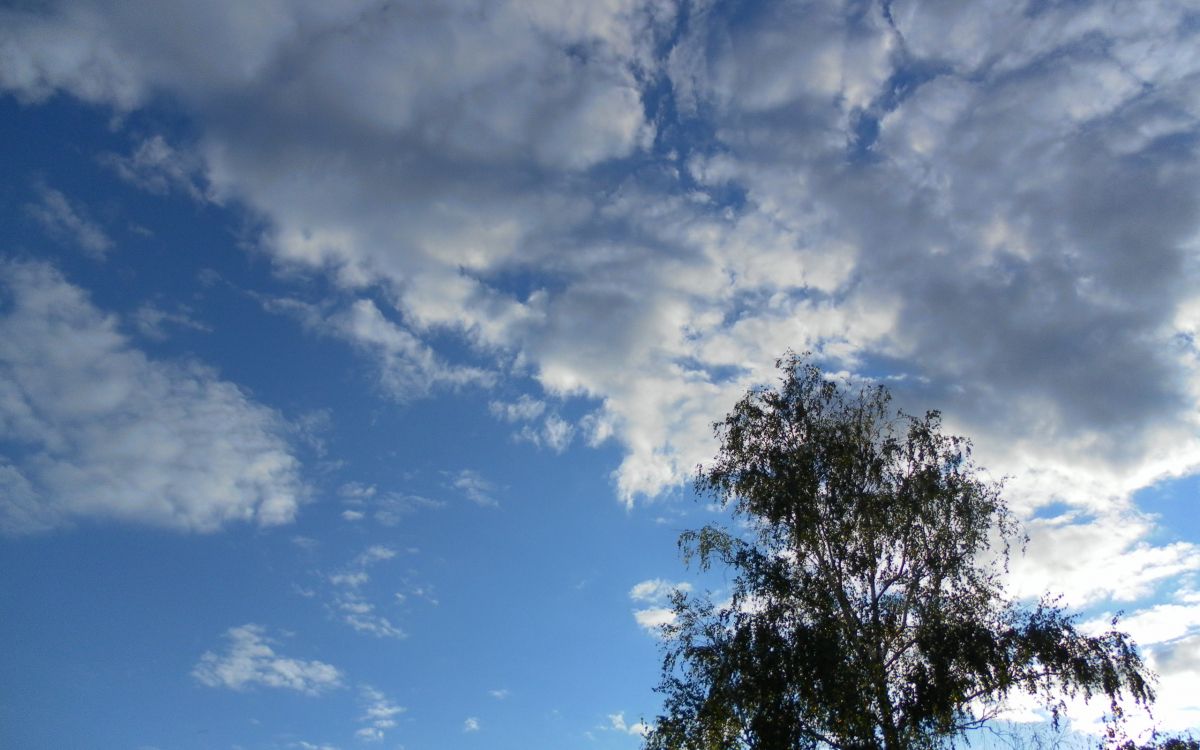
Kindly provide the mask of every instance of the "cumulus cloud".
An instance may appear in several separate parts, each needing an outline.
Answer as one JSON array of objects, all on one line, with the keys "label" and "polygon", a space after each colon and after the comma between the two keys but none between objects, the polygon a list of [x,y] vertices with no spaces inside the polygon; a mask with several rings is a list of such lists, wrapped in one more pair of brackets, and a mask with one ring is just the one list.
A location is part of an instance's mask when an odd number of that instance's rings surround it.
[{"label": "cumulus cloud", "polygon": [[463,728],[463,733],[472,733],[480,731],[480,721],[475,717],[469,717],[464,721]]},{"label": "cumulus cloud", "polygon": [[[1190,602],[1182,604],[1174,603],[1156,604],[1119,620],[1120,629],[1130,634],[1137,643],[1144,646],[1150,646],[1184,640],[1193,633],[1200,635],[1200,602]],[[1107,616],[1085,623],[1085,627],[1097,631],[1103,630],[1111,617]]]},{"label": "cumulus cloud", "polygon": [[691,584],[684,582],[675,583],[662,579],[650,579],[634,584],[629,593],[630,599],[640,606],[633,611],[634,619],[639,626],[651,634],[661,634],[664,627],[673,624],[676,618],[673,610],[669,605],[671,596],[677,592],[687,592],[692,590]]},{"label": "cumulus cloud", "polygon": [[266,527],[291,522],[305,493],[298,462],[285,439],[286,423],[274,411],[252,400],[244,391],[199,364],[153,360],[132,346],[118,330],[117,321],[94,306],[83,291],[45,264],[5,262],[0,267],[0,289],[5,303],[0,318],[0,422],[9,445],[0,459],[0,528],[9,533],[37,532],[85,519],[124,521],[208,533],[231,521],[251,521]]},{"label": "cumulus cloud", "polygon": [[613,714],[608,715],[611,729],[636,736],[643,737],[649,733],[650,727],[643,722],[639,721],[631,725],[628,725],[624,717],[624,712],[618,712]]},{"label": "cumulus cloud", "polygon": [[1074,512],[1029,521],[1025,526],[1030,539],[1025,554],[1012,561],[1011,589],[1017,596],[1033,598],[1045,592],[1062,593],[1065,603],[1073,607],[1082,607],[1102,601],[1133,602],[1152,594],[1159,584],[1200,569],[1200,545],[1179,541],[1155,545],[1145,540],[1154,529],[1153,519],[1129,510],[1119,511],[1093,517]]},{"label": "cumulus cloud", "polygon": [[521,429],[514,435],[516,439],[549,449],[556,453],[562,453],[571,443],[576,433],[576,427],[557,413],[552,412],[544,416],[539,424],[533,423],[542,417],[547,408],[545,402],[533,398],[523,393],[515,402],[493,401],[489,403],[489,410],[493,416],[510,423],[522,423]]},{"label": "cumulus cloud", "polygon": [[[1200,698],[1192,688],[1200,678],[1200,595],[1193,590],[1184,589],[1176,592],[1172,600],[1152,604],[1130,612],[1119,620],[1118,627],[1131,635],[1147,659],[1148,665],[1158,674],[1157,697],[1153,711],[1160,730],[1177,732],[1191,730],[1200,723]],[[1083,623],[1083,627],[1095,631],[1106,630],[1112,615],[1107,613],[1102,617]],[[1146,723],[1142,717],[1135,717],[1142,723]]]},{"label": "cumulus cloud", "polygon": [[674,624],[676,616],[672,608],[657,606],[636,609],[633,614],[637,624],[649,633],[656,634],[660,633],[666,626]]},{"label": "cumulus cloud", "polygon": [[692,590],[691,584],[685,582],[675,583],[659,578],[642,581],[632,587],[629,593],[630,598],[636,602],[653,603],[666,601],[673,594],[678,591],[687,592]]},{"label": "cumulus cloud", "polygon": [[204,685],[241,690],[255,686],[287,689],[314,695],[341,685],[343,675],[335,666],[316,660],[306,661],[283,656],[276,653],[272,645],[277,642],[267,637],[265,628],[252,623],[229,629],[226,635],[228,643],[224,653],[205,652],[191,674]]}]

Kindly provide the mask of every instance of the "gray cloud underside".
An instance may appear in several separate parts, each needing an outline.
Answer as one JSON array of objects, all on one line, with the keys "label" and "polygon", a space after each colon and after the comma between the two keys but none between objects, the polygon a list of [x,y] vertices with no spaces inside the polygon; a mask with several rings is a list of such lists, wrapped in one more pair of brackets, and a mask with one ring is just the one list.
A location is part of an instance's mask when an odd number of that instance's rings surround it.
[{"label": "gray cloud underside", "polygon": [[[787,347],[814,350],[837,370],[892,377],[904,405],[943,408],[952,426],[976,437],[984,463],[1014,476],[1013,493],[1029,506],[1053,497],[1106,510],[1162,477],[1191,473],[1200,461],[1196,427],[1197,235],[1197,23],[1183,2],[1144,6],[921,3],[769,3],[735,13],[721,3],[613,2],[580,6],[457,2],[431,10],[379,3],[206,3],[150,13],[136,3],[76,2],[35,13],[5,10],[0,35],[0,83],[29,101],[60,91],[127,111],[163,93],[180,102],[202,127],[194,144],[142,143],[121,165],[202,164],[203,180],[177,170],[146,187],[202,183],[207,200],[237,200],[259,212],[271,228],[261,240],[281,264],[326,270],[353,296],[371,287],[392,305],[364,295],[333,323],[379,361],[382,384],[400,397],[421,395],[424,374],[450,372],[421,343],[428,332],[457,331],[481,353],[519,363],[553,395],[587,394],[601,405],[582,430],[619,440],[627,455],[615,474],[618,493],[628,502],[672,488],[712,451],[708,424]],[[486,375],[462,368],[463,383],[487,384]]]}]

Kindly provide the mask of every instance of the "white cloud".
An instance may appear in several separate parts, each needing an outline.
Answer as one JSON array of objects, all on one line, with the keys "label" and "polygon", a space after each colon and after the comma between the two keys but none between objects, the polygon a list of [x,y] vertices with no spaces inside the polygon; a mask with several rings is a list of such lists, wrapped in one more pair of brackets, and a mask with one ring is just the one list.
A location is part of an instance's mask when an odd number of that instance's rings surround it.
[{"label": "white cloud", "polygon": [[613,714],[608,715],[611,729],[636,736],[643,737],[649,733],[651,727],[640,721],[628,726],[624,717],[624,712],[618,712]]},{"label": "white cloud", "polygon": [[196,201],[204,202],[212,199],[203,178],[203,163],[196,153],[178,151],[174,148],[160,135],[155,135],[143,140],[129,155],[106,154],[101,157],[101,162],[110,167],[124,180],[142,189],[161,196],[173,190],[180,190]]},{"label": "white cloud", "polygon": [[338,490],[338,495],[349,500],[363,500],[373,498],[377,493],[377,489],[375,485],[367,485],[357,482],[347,482],[340,486]]},{"label": "white cloud", "polygon": [[391,638],[402,639],[408,636],[403,630],[395,625],[387,617],[377,613],[375,605],[367,601],[361,596],[351,592],[346,592],[337,596],[336,608],[343,622],[358,632],[365,633],[380,638]]},{"label": "white cloud", "polygon": [[635,622],[642,628],[653,635],[661,635],[664,627],[673,624],[676,618],[674,611],[669,605],[670,598],[676,592],[688,592],[692,590],[691,584],[684,582],[675,583],[660,578],[644,580],[634,585],[629,592],[630,599],[643,606],[633,611]]},{"label": "white cloud", "polygon": [[1184,731],[1191,730],[1200,725],[1200,697],[1196,696],[1195,685],[1200,684],[1200,633],[1195,633],[1184,638],[1153,648],[1150,652],[1150,665],[1160,676],[1157,698],[1154,709],[1155,716],[1161,723],[1165,731]]},{"label": "white cloud", "polygon": [[347,310],[333,317],[330,322],[339,332],[356,346],[366,351],[378,362],[380,385],[390,395],[401,400],[425,394],[434,385],[464,386],[491,384],[493,375],[476,368],[448,366],[432,350],[408,331],[386,318],[376,304],[369,300],[359,300]]},{"label": "white cloud", "polygon": [[520,422],[524,424],[515,435],[517,439],[529,442],[539,447],[546,447],[556,453],[563,453],[575,437],[576,427],[556,413],[546,414],[540,425],[531,424],[546,412],[547,406],[544,402],[523,394],[514,402],[493,401],[489,403],[489,410],[493,416],[510,423]]},{"label": "white cloud", "polygon": [[364,567],[371,565],[375,563],[392,559],[397,555],[396,551],[389,547],[382,545],[372,545],[355,558],[355,564]]},{"label": "white cloud", "polygon": [[463,733],[471,733],[480,731],[480,725],[479,720],[475,717],[469,717],[464,721],[463,728]]},{"label": "white cloud", "polygon": [[[1127,633],[1142,647],[1173,642],[1194,634],[1200,637],[1200,603],[1168,603],[1155,604],[1119,619],[1118,628]],[[1092,631],[1100,631],[1107,630],[1111,619],[1111,613],[1084,623],[1084,627]]]},{"label": "white cloud", "polygon": [[665,626],[672,625],[676,619],[676,615],[672,609],[665,607],[648,607],[633,611],[634,617],[637,624],[646,631],[658,635]]},{"label": "white cloud", "polygon": [[359,722],[365,724],[356,731],[356,735],[361,739],[369,741],[380,741],[384,739],[387,733],[397,725],[398,717],[408,710],[404,707],[394,704],[384,693],[370,686],[363,686],[360,691],[360,699],[364,707],[364,713],[359,718]]},{"label": "white cloud", "polygon": [[[1200,696],[1193,687],[1200,682],[1200,599],[1193,590],[1181,590],[1159,602],[1133,611],[1119,620],[1117,627],[1131,636],[1145,657],[1148,665],[1160,677],[1156,689],[1157,697],[1153,708],[1153,720],[1161,731],[1178,732],[1191,730],[1200,724]],[[1110,627],[1111,614],[1083,623],[1083,627],[1093,632],[1105,631]],[[1138,725],[1151,723],[1144,717],[1134,716]]]},{"label": "white cloud", "polygon": [[372,545],[356,556],[347,567],[324,576],[333,589],[328,607],[335,616],[356,631],[382,638],[406,638],[406,633],[386,616],[379,613],[376,605],[368,599],[362,590],[370,580],[369,567],[394,558],[398,554],[394,549],[381,545]]},{"label": "white cloud", "polygon": [[443,387],[489,386],[494,382],[495,374],[475,367],[450,365],[402,324],[388,318],[372,299],[359,299],[349,305],[331,311],[324,307],[289,298],[265,298],[262,303],[266,310],[295,317],[310,331],[344,340],[368,357],[373,362],[381,392],[397,401],[402,402],[428,395],[434,388]]},{"label": "white cloud", "polygon": [[26,205],[26,210],[52,237],[66,243],[76,245],[92,258],[102,258],[115,244],[102,227],[89,218],[81,207],[71,202],[62,192],[44,185],[37,186],[38,202]]},{"label": "white cloud", "polygon": [[575,434],[575,426],[556,414],[550,414],[537,426],[527,424],[514,436],[519,440],[528,442],[539,447],[545,447],[556,453],[562,453],[570,446]]},{"label": "white cloud", "polygon": [[632,587],[629,593],[630,598],[636,602],[662,603],[668,600],[670,596],[677,591],[688,592],[692,590],[691,584],[686,582],[672,582],[659,578],[642,581]]},{"label": "white cloud", "polygon": [[335,666],[316,660],[308,661],[281,656],[271,646],[275,642],[267,637],[265,628],[253,623],[229,629],[226,635],[229,643],[224,653],[206,652],[193,670],[193,677],[209,687],[223,687],[240,690],[255,686],[289,689],[312,695],[341,686],[342,674]]},{"label": "white cloud", "polygon": [[369,581],[369,574],[363,570],[356,570],[345,572],[335,573],[328,576],[329,582],[336,586],[342,586],[352,588],[356,588]]},{"label": "white cloud", "polygon": [[119,333],[115,319],[93,306],[84,292],[47,265],[8,262],[0,266],[0,288],[7,302],[0,324],[0,424],[15,452],[0,457],[0,480],[5,488],[0,501],[0,527],[9,534],[43,530],[85,519],[124,521],[208,533],[231,521],[253,521],[264,527],[291,522],[305,493],[297,462],[284,436],[288,427],[275,412],[251,400],[243,391],[202,365],[153,360],[135,348]]},{"label": "white cloud", "polygon": [[503,700],[507,698],[511,695],[511,691],[506,688],[488,690],[489,695],[497,700]]},{"label": "white cloud", "polygon": [[1080,607],[1106,600],[1130,602],[1149,595],[1157,585],[1191,571],[1200,570],[1200,545],[1181,541],[1158,545],[1145,541],[1155,526],[1152,519],[1128,510],[1093,517],[1071,513],[1029,521],[1026,526],[1030,539],[1026,554],[1012,561],[1010,583],[1013,594],[1022,597],[1035,598],[1045,592],[1061,593],[1069,606]]},{"label": "white cloud", "polygon": [[481,506],[488,507],[494,507],[499,505],[493,494],[496,489],[495,485],[484,478],[475,470],[464,469],[454,476],[452,485],[471,501]]},{"label": "white cloud", "polygon": [[395,526],[407,515],[422,509],[434,509],[444,507],[446,502],[415,495],[392,492],[379,492],[375,485],[366,485],[356,482],[349,482],[339,487],[338,494],[348,507],[340,514],[346,521],[357,522],[369,516],[384,526]]},{"label": "white cloud", "polygon": [[145,303],[134,312],[132,319],[138,333],[147,338],[157,341],[163,341],[168,338],[167,325],[207,333],[212,331],[211,327],[195,320],[191,315],[191,310],[181,305],[177,311],[166,311],[151,303]]},{"label": "white cloud", "polygon": [[508,422],[526,422],[534,420],[546,410],[546,404],[542,401],[533,398],[526,394],[521,394],[515,402],[489,401],[489,410],[493,416]]},{"label": "white cloud", "polygon": [[561,453],[569,446],[574,434],[574,426],[557,415],[551,415],[544,420],[541,438],[545,445],[557,453]]}]

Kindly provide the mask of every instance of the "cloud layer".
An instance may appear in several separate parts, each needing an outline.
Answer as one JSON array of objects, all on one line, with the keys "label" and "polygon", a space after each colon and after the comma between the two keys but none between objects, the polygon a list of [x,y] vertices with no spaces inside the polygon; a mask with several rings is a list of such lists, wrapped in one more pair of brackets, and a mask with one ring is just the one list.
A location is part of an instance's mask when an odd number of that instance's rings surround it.
[{"label": "cloud layer", "polygon": [[[1200,460],[1196,431],[1195,246],[1198,226],[1194,32],[1183,3],[1164,2],[1136,15],[1087,3],[1018,9],[1008,2],[938,9],[937,3],[760,5],[735,14],[723,3],[614,2],[577,9],[513,3],[447,3],[434,12],[378,3],[182,7],[148,14],[134,4],[72,3],[38,12],[4,11],[2,85],[33,101],[60,91],[127,110],[164,91],[184,104],[204,127],[186,154],[156,135],[114,163],[155,191],[203,182],[205,195],[240,199],[268,220],[264,244],[280,262],[329,269],[349,293],[381,284],[388,304],[361,297],[324,322],[378,359],[383,389],[407,399],[440,379],[486,386],[484,373],[440,362],[422,341],[427,334],[454,329],[484,353],[508,352],[553,395],[587,394],[600,406],[593,419],[627,450],[615,479],[623,499],[654,495],[678,483],[712,448],[706,425],[786,347],[815,350],[837,369],[896,375],[906,403],[944,407],[956,427],[975,435],[995,468],[1029,478],[1028,493],[1109,502],[1163,476],[1190,472]],[[560,451],[574,426],[556,422],[526,437]],[[228,54],[207,54],[215,39]]]}]

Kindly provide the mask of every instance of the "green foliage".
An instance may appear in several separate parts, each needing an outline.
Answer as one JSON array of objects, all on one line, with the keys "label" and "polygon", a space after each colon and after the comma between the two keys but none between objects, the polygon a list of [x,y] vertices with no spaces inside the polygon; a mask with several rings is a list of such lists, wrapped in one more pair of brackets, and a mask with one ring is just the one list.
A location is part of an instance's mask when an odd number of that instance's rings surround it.
[{"label": "green foliage", "polygon": [[777,750],[818,747],[895,750],[941,746],[997,716],[1002,700],[1019,690],[1040,697],[1057,722],[1066,697],[1104,695],[1118,717],[1121,697],[1144,705],[1153,699],[1148,673],[1129,638],[1115,629],[1101,636],[1084,636],[1052,598],[1025,608],[1006,598],[1000,581],[1019,528],[1002,500],[1000,484],[981,480],[967,439],[943,435],[937,411],[918,418],[891,411],[889,392],[881,386],[854,390],[830,381],[806,360],[791,354],[778,363],[783,376],[779,388],[752,390],[715,429],[721,448],[714,464],[700,469],[696,487],[731,509],[748,533],[740,535],[712,526],[680,536],[684,562],[726,566],[736,573],[731,602],[719,607],[705,597],[675,596],[660,690],[665,708],[647,739],[647,750]]}]

